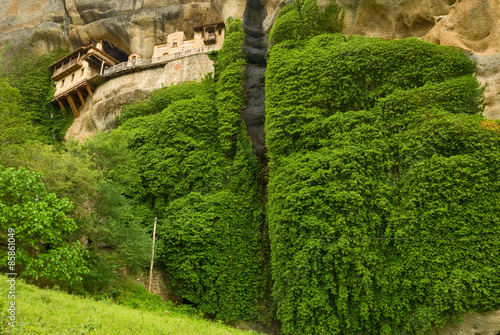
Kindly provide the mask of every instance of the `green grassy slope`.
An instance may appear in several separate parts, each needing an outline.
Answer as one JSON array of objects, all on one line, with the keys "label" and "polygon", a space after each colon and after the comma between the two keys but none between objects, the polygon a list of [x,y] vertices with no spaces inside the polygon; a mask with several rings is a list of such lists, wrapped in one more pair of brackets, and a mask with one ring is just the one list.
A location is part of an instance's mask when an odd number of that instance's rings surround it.
[{"label": "green grassy slope", "polygon": [[18,280],[16,284],[16,311],[17,317],[15,330],[7,326],[6,310],[7,302],[7,278],[0,274],[0,334],[130,334],[209,335],[256,334],[230,328],[224,325],[196,319],[171,311],[167,313],[149,312],[133,309],[108,302],[98,301],[83,298],[58,291],[41,289]]}]

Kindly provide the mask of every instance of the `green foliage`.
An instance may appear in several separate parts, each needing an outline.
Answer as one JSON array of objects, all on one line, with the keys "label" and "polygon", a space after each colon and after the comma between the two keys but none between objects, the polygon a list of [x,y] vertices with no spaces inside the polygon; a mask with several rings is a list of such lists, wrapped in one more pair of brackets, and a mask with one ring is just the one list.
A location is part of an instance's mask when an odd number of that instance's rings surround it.
[{"label": "green foliage", "polygon": [[160,113],[145,117],[132,119],[123,125],[118,131],[132,132],[135,136],[130,145],[135,158],[135,165],[141,178],[142,185],[138,185],[135,190],[135,196],[142,201],[153,200],[161,206],[167,201],[174,199],[196,189],[207,190],[216,186],[217,182],[214,174],[220,174],[219,167],[222,158],[214,149],[217,143],[217,127],[216,110],[212,95],[200,96],[191,99],[177,101]]},{"label": "green foliage", "polygon": [[500,160],[500,136],[498,123],[484,120],[478,115],[482,110],[482,90],[473,76],[474,65],[462,52],[412,39],[393,41],[325,34],[306,40],[296,47],[288,42],[275,45],[271,51],[266,76],[266,138],[270,161],[269,198],[267,212],[271,236],[274,295],[278,308],[277,315],[283,325],[284,334],[427,334],[464,312],[499,309],[500,243],[498,239],[475,239],[479,237],[499,237],[500,229],[497,213],[500,209],[498,175]]},{"label": "green foliage", "polygon": [[32,125],[29,116],[21,109],[20,102],[21,97],[18,90],[10,86],[4,79],[0,78],[0,146],[5,147],[6,145],[23,143],[34,138],[33,134],[35,129]]},{"label": "green foliage", "polygon": [[330,0],[328,4],[320,11],[317,0],[298,0],[287,6],[281,10],[270,32],[269,37],[270,45],[273,46],[285,42],[286,45],[293,46],[300,45],[310,37],[326,33],[337,33],[341,31],[343,26],[344,14],[341,8],[337,4],[335,0]]},{"label": "green foliage", "polygon": [[[81,247],[79,242],[72,242],[68,240],[69,234],[75,231],[77,227],[73,220],[66,216],[72,207],[72,203],[66,198],[59,198],[53,193],[47,192],[41,179],[42,175],[38,173],[32,173],[23,167],[17,170],[0,166],[0,236],[3,241],[8,241],[9,228],[14,229],[15,249],[15,263],[16,271],[25,277],[50,284],[60,284],[66,286],[81,283],[83,274],[88,272],[85,260],[86,253]],[[2,270],[6,270],[7,252],[2,261]]]},{"label": "green foliage", "polygon": [[52,63],[67,53],[67,49],[56,49],[48,53],[42,55],[38,55],[32,52],[30,46],[27,46],[21,50],[14,50],[7,45],[2,51],[5,65],[0,68],[0,77],[5,78],[11,85],[19,90],[20,95],[19,104],[26,117],[31,120],[37,131],[37,139],[47,143],[57,143],[63,141],[66,130],[70,126],[74,119],[73,115],[68,115],[64,113],[57,107],[51,105],[50,100],[52,99],[54,91],[54,84],[49,71],[47,67]]},{"label": "green foliage", "polygon": [[[73,232],[74,238],[82,239],[91,255],[89,261],[92,265],[92,272],[84,275],[84,289],[90,292],[98,291],[116,276],[112,273],[120,267],[138,271],[146,267],[150,258],[151,238],[147,231],[140,225],[140,221],[134,213],[134,204],[122,194],[128,189],[121,185],[128,184],[130,188],[138,179],[133,170],[127,167],[132,158],[127,148],[126,138],[117,133],[107,137],[103,134],[99,134],[82,145],[75,143],[69,143],[64,150],[48,145],[34,143],[3,148],[0,163],[10,167],[24,166],[33,171],[42,172],[44,183],[48,190],[60,197],[68,197],[75,206],[70,212],[71,216],[78,224],[78,230]],[[111,255],[102,255],[103,246],[113,251]],[[79,286],[71,289],[80,290]]]},{"label": "green foliage", "polygon": [[241,20],[229,18],[227,22],[227,29],[226,38],[218,56],[217,65],[220,72],[218,75],[216,104],[217,104],[219,127],[219,138],[221,147],[229,156],[234,154],[236,140],[240,123],[240,115],[245,103],[243,91],[244,75],[243,73],[246,62],[246,57],[242,50],[242,46],[244,38],[243,24]]},{"label": "green foliage", "polygon": [[[158,113],[162,111],[175,101],[180,100],[191,99],[199,95],[206,95],[210,90],[210,85],[199,85],[195,82],[185,82],[178,85],[173,85],[166,88],[160,89],[153,92],[150,99],[142,102],[134,103],[125,107],[120,117],[118,117],[116,121],[118,125],[122,124],[126,121],[132,118],[137,117],[150,115]],[[213,79],[210,77],[204,79],[204,81],[211,82]]]},{"label": "green foliage", "polygon": [[[248,142],[238,143],[237,156],[232,166],[227,166],[226,177],[226,184],[220,191],[207,194],[192,192],[186,196],[170,203],[166,210],[165,219],[161,222],[158,232],[159,237],[158,256],[172,273],[172,284],[178,288],[178,294],[196,304],[202,311],[227,320],[254,318],[256,313],[254,304],[259,296],[262,266],[259,253],[260,238],[258,234],[263,213],[257,177],[259,169]],[[235,233],[236,230],[245,231],[245,234]]]},{"label": "green foliage", "polygon": [[[80,145],[73,144],[70,151],[83,161],[91,161],[94,165],[94,170],[99,171],[102,175],[97,184],[98,190],[92,208],[92,219],[90,223],[82,233],[86,234],[90,242],[90,250],[97,254],[94,259],[107,274],[110,269],[125,268],[137,272],[147,267],[150,258],[151,246],[151,237],[147,230],[141,225],[141,217],[137,215],[135,209],[137,203],[123,195],[128,193],[141,181],[133,164],[134,159],[128,147],[131,135],[123,132],[112,132],[110,133],[99,133]],[[108,251],[112,250],[112,254],[107,254],[100,249],[104,246]],[[106,279],[112,277],[105,274]],[[101,286],[96,283],[97,287]]]},{"label": "green foliage", "polygon": [[[68,334],[72,333],[79,334],[93,333],[98,334],[159,334],[182,335],[190,334],[205,335],[235,335],[254,334],[256,333],[238,330],[219,323],[210,322],[184,312],[182,308],[173,307],[169,304],[163,304],[171,308],[146,310],[133,309],[127,306],[121,306],[109,300],[101,301],[86,299],[54,290],[43,290],[31,285],[26,284],[23,280],[17,279],[16,284],[17,297],[16,302],[16,328],[7,327],[6,308],[0,309],[0,332],[8,334],[55,334],[59,333]],[[9,301],[7,292],[9,287],[6,276],[0,276],[0,307],[6,306]],[[134,294],[139,300],[139,296],[148,301],[148,306],[159,303],[157,297],[143,289],[139,295],[136,288]]]},{"label": "green foliage", "polygon": [[[481,101],[482,92],[477,90],[478,84],[470,75],[476,66],[460,52],[449,48],[419,41],[413,38],[386,42],[376,39],[357,37],[350,39],[346,42],[342,35],[324,34],[308,40],[303,47],[290,49],[284,44],[275,46],[271,52],[272,61],[268,65],[266,81],[273,88],[266,93],[267,105],[267,115],[271,118],[266,124],[266,134],[268,143],[274,143],[269,150],[269,155],[285,155],[300,148],[314,149],[318,147],[318,143],[304,143],[313,141],[314,137],[305,135],[323,131],[322,119],[337,112],[355,111],[373,108],[378,100],[396,91],[421,88],[415,98],[427,94],[427,100],[421,101],[422,105],[446,98],[437,104],[443,108],[451,108],[450,112],[475,113]],[[411,102],[405,100],[405,106]]]},{"label": "green foliage", "polygon": [[115,281],[109,291],[98,297],[100,299],[106,299],[111,298],[115,303],[136,309],[147,311],[165,313],[165,312],[179,314],[188,315],[194,319],[200,319],[203,315],[196,309],[188,305],[180,305],[176,306],[172,301],[164,301],[163,298],[150,292],[143,286],[137,283],[129,277],[124,277]]},{"label": "green foliage", "polygon": [[[118,143],[119,139],[129,137],[124,141],[134,157],[126,167],[138,174],[140,180],[130,185],[125,193],[138,204],[137,211],[146,214],[148,204],[152,212],[143,217],[143,223],[151,229],[153,214],[159,217],[158,231],[157,256],[167,269],[170,285],[175,286],[179,295],[193,303],[202,312],[226,320],[253,319],[257,312],[256,303],[261,296],[262,259],[260,250],[261,238],[257,233],[262,229],[263,217],[263,207],[259,182],[259,166],[251,150],[251,146],[239,117],[243,102],[243,67],[245,59],[241,49],[244,34],[240,20],[229,20],[226,40],[217,57],[220,72],[217,83],[210,77],[197,84],[174,86],[158,92],[151,99],[140,104],[141,112],[132,111],[115,132],[116,139],[108,143]],[[233,234],[234,229],[248,231],[250,235]]]},{"label": "green foliage", "polygon": [[84,221],[90,220],[92,209],[96,205],[96,201],[99,193],[99,182],[100,176],[99,172],[94,169],[90,160],[85,158],[78,157],[71,153],[49,145],[34,143],[17,146],[11,146],[0,149],[1,154],[0,163],[7,167],[12,167],[17,168],[23,166],[27,168],[31,171],[41,172],[43,175],[43,181],[49,191],[54,193],[59,197],[68,197],[75,206],[72,215],[81,225]]}]

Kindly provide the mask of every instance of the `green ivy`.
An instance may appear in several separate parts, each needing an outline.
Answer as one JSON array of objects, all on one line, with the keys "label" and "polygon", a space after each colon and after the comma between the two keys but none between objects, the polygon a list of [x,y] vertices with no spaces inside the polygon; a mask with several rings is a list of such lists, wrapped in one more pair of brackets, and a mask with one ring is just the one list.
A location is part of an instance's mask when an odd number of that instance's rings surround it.
[{"label": "green ivy", "polygon": [[[266,140],[270,161],[267,215],[271,237],[273,293],[283,334],[428,334],[451,319],[458,319],[461,313],[499,309],[500,240],[475,238],[500,236],[499,212],[500,130],[498,123],[481,118],[483,92],[473,75],[476,66],[461,51],[412,39],[388,41],[356,36],[346,37],[336,34],[323,34],[305,38],[299,43],[277,36],[270,54],[266,76]],[[275,24],[275,33],[296,29],[299,23],[296,8],[285,8]]]},{"label": "green ivy", "polygon": [[258,311],[257,303],[262,297],[263,259],[261,251],[264,216],[259,179],[260,166],[252,153],[251,145],[240,117],[240,111],[243,105],[243,68],[245,61],[241,48],[244,35],[241,20],[228,20],[226,40],[217,57],[217,83],[209,76],[200,83],[188,83],[157,91],[149,100],[126,108],[121,125],[115,132],[116,143],[126,143],[134,159],[127,167],[138,174],[139,179],[129,183],[125,194],[137,202],[136,212],[149,213],[143,222],[151,228],[154,215],[159,217],[156,252],[158,259],[166,267],[169,285],[176,288],[177,293],[207,315],[225,320],[256,319]]},{"label": "green ivy", "polygon": [[63,142],[66,131],[74,120],[72,113],[68,114],[50,103],[54,93],[54,85],[48,66],[65,55],[68,50],[59,48],[44,54],[39,55],[33,53],[31,47],[27,46],[20,50],[13,50],[11,46],[7,45],[1,50],[0,59],[4,64],[0,65],[0,76],[6,79],[11,85],[19,90],[20,95],[19,104],[28,119],[31,120],[36,130],[36,136],[39,141],[52,144]]},{"label": "green ivy", "polygon": [[269,35],[269,40],[271,47],[278,44],[285,42],[286,45],[293,47],[301,44],[309,38],[313,36],[325,33],[337,33],[342,30],[344,18],[344,13],[340,6],[338,6],[335,0],[330,0],[320,11],[317,0],[297,0],[284,8],[279,12],[278,17],[274,23]]},{"label": "green ivy", "polygon": [[217,92],[216,101],[218,113],[219,129],[219,137],[221,148],[230,155],[234,154],[236,139],[240,125],[240,115],[245,103],[243,90],[244,76],[244,66],[246,63],[246,57],[242,50],[242,46],[244,38],[243,24],[240,20],[229,18],[227,24],[227,31],[224,43],[218,55],[217,62],[217,67],[219,71],[217,84],[216,88]]}]

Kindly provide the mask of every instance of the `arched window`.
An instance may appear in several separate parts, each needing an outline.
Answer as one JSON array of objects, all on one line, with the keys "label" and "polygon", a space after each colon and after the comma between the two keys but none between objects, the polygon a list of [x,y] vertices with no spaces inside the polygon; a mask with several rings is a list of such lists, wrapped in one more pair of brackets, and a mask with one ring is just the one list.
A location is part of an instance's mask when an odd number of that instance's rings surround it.
[{"label": "arched window", "polygon": [[173,47],[177,47],[177,42],[173,42]]}]

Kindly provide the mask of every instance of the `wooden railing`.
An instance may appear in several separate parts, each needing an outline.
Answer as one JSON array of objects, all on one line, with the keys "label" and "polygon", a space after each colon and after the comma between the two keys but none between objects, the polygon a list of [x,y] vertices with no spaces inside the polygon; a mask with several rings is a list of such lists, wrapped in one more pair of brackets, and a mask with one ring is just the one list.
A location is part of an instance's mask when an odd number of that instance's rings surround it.
[{"label": "wooden railing", "polygon": [[75,59],[71,59],[68,63],[63,63],[61,66],[61,67],[54,69],[54,73],[53,76],[55,76],[60,73],[72,66],[76,64],[78,59],[76,57]]},{"label": "wooden railing", "polygon": [[80,86],[87,81],[87,77],[76,82],[71,84],[66,87],[64,87],[57,89],[52,100],[53,101],[57,99],[62,95],[63,95],[69,91],[73,90],[75,87]]},{"label": "wooden railing", "polygon": [[204,40],[205,44],[212,44],[216,43],[216,34],[214,33],[205,33]]},{"label": "wooden railing", "polygon": [[165,55],[160,57],[148,59],[138,59],[125,62],[118,64],[104,70],[103,76],[114,76],[121,72],[124,72],[129,70],[133,70],[155,66],[158,66],[170,62],[170,61],[198,54],[207,53],[211,51],[218,50],[221,48],[221,45],[212,45],[188,50],[173,54]]}]

